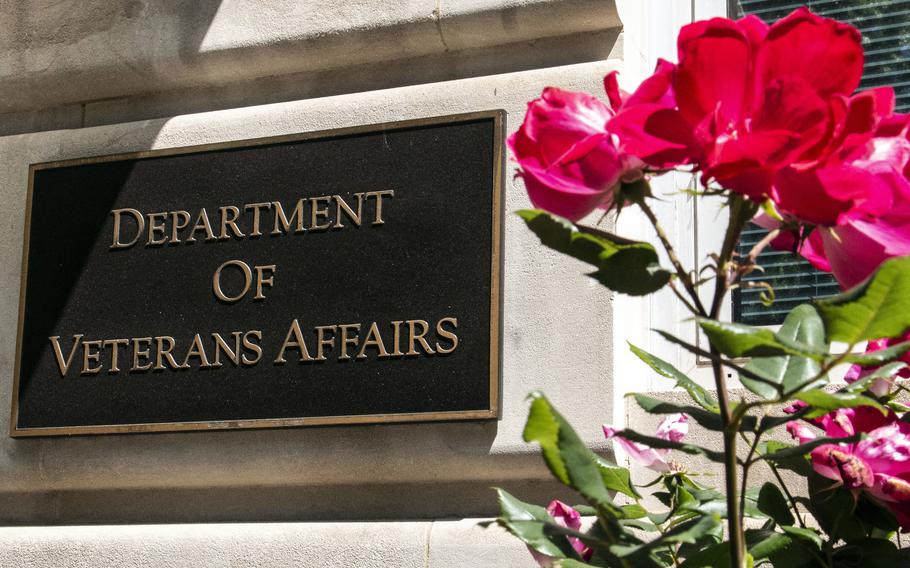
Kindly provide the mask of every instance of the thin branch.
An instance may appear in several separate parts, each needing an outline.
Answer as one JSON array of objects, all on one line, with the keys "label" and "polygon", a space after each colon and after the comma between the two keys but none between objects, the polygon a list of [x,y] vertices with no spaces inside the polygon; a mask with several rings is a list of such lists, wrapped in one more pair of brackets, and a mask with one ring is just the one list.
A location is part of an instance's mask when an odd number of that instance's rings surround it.
[{"label": "thin branch", "polygon": [[770,461],[765,463],[767,463],[780,486],[789,501],[790,505],[799,524],[802,528],[806,528],[806,526],[799,511],[797,502],[793,496],[789,491],[786,484],[775,465]]},{"label": "thin branch", "polygon": [[672,244],[653,211],[644,199],[638,202],[639,206],[651,223],[675,270],[677,275],[691,298],[696,309],[693,313],[705,317],[708,313],[703,305],[690,276],[681,263]]}]

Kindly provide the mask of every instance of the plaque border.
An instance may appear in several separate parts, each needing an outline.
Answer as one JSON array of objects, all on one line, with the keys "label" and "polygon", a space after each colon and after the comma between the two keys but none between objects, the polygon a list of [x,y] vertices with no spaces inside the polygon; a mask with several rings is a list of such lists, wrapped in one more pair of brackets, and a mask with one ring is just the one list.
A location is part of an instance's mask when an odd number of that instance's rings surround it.
[{"label": "plaque border", "polygon": [[[20,283],[19,302],[9,436],[13,438],[109,434],[148,433],[327,426],[501,419],[502,274],[503,216],[505,119],[507,113],[503,108],[362,125],[266,137],[86,157],[29,164]],[[248,148],[279,143],[321,139],[348,135],[374,133],[415,127],[469,122],[484,119],[493,119],[493,137],[491,257],[489,396],[489,409],[410,413],[391,413],[288,418],[174,422],[22,428],[18,427],[22,338],[24,326],[33,189],[35,172],[44,169],[136,159],[181,155],[236,148]]]}]

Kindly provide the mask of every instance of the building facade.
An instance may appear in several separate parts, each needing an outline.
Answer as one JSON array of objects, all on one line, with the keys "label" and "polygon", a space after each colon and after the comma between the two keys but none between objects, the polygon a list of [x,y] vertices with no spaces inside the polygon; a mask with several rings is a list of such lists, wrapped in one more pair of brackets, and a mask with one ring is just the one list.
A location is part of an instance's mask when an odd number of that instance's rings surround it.
[{"label": "building facade", "polygon": [[[524,546],[496,528],[481,529],[477,523],[497,514],[493,486],[501,486],[525,500],[544,504],[554,496],[572,500],[551,478],[536,449],[521,440],[530,390],[544,390],[592,448],[610,455],[600,424],[632,424],[646,431],[652,419],[627,404],[626,393],[671,389],[626,350],[630,341],[711,382],[702,363],[651,334],[658,327],[698,342],[695,330],[669,291],[642,299],[612,294],[583,277],[583,267],[542,247],[512,212],[530,205],[511,163],[504,166],[501,301],[502,327],[499,420],[24,438],[0,437],[0,565],[46,567],[157,566],[532,566]],[[618,69],[621,85],[630,91],[662,57],[674,59],[677,29],[696,19],[728,15],[741,8],[724,0],[435,0],[320,2],[293,0],[87,0],[10,0],[0,3],[0,169],[3,301],[0,305],[0,408],[12,408],[29,164],[246,140],[499,109],[504,110],[506,135],[518,129],[527,103],[549,85],[601,94],[604,74]],[[678,240],[683,261],[696,267],[715,234],[714,211],[700,211],[679,191],[692,185],[691,176],[676,174],[662,177],[654,187],[665,196],[657,212]],[[617,222],[617,232],[631,238],[652,239],[646,219],[625,211]],[[744,1],[747,12],[770,8]]]}]

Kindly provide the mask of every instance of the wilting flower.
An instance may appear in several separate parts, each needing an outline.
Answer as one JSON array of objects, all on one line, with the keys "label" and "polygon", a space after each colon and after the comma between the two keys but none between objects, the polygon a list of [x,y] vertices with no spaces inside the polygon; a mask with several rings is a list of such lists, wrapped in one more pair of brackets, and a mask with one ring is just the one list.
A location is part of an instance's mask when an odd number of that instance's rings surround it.
[{"label": "wilting flower", "polygon": [[599,207],[608,208],[613,204],[615,190],[621,180],[632,181],[641,175],[638,160],[623,152],[616,145],[615,137],[606,131],[606,123],[615,113],[609,106],[590,94],[551,88],[546,88],[540,98],[530,102],[523,124],[507,141],[520,167],[520,173],[533,204],[537,207],[575,221]]},{"label": "wilting flower", "polygon": [[[605,424],[602,429],[608,440],[613,439],[620,445],[630,458],[642,465],[658,472],[667,472],[672,471],[676,468],[665,460],[670,450],[663,448],[651,448],[643,444],[629,440],[617,435],[617,430],[611,426]],[[680,442],[688,434],[688,418],[684,413],[670,414],[660,423],[655,436],[661,439],[676,442]]]},{"label": "wilting flower", "polygon": [[[581,531],[581,515],[573,508],[558,500],[551,501],[546,510],[553,519],[556,524],[576,531]],[[585,561],[589,560],[593,554],[593,550],[588,547],[579,539],[575,537],[568,536],[567,538],[571,545]],[[541,553],[529,547],[529,551],[540,566],[546,568],[551,566],[556,559]]]},{"label": "wilting flower", "polygon": [[[897,377],[906,378],[910,378],[910,367],[904,367],[896,372],[893,377],[884,377],[876,379],[868,386],[868,390],[877,395],[882,396],[889,393],[894,379]],[[903,336],[896,338],[888,338],[869,341],[866,348],[866,353],[870,353],[884,349],[910,340],[910,331]],[[844,380],[848,383],[852,383],[867,376],[877,370],[881,367],[867,368],[863,368],[858,365],[852,365],[845,375]],[[898,360],[910,365],[910,352],[905,352]]]},{"label": "wilting flower", "polygon": [[[810,454],[814,470],[822,476],[842,483],[847,489],[866,492],[871,497],[887,506],[896,516],[905,532],[910,530],[910,424],[899,419],[897,415],[889,411],[886,416],[875,408],[865,406],[852,409],[840,409],[826,415],[814,423],[824,430],[826,436],[836,438],[849,437],[859,433],[866,433],[866,438],[854,443],[844,444],[824,444],[814,449]],[[792,422],[787,425],[788,431],[803,444],[816,438],[815,434],[806,423]]]}]

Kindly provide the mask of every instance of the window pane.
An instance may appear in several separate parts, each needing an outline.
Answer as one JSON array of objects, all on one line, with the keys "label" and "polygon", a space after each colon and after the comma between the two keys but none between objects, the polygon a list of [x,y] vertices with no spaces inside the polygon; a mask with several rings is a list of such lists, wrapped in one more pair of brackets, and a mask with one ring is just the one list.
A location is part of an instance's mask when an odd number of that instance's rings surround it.
[{"label": "window pane", "polygon": [[[807,0],[801,1],[763,0],[739,0],[736,16],[755,14],[769,23],[783,17],[801,5],[806,5],[815,13],[851,23],[862,31],[865,54],[865,66],[861,89],[891,85],[895,90],[898,112],[910,112],[910,9],[910,0]],[[760,299],[761,289],[744,289],[733,293],[733,309],[735,321],[756,325],[770,325],[779,324],[791,308],[812,298],[835,294],[839,290],[835,281],[829,274],[817,271],[806,261],[790,253],[766,249],[757,260],[766,272],[756,272],[745,279],[752,282],[767,281],[775,288],[776,301],[770,306],[764,306]],[[739,254],[747,254],[765,233],[761,228],[751,225],[744,234],[738,248]]]}]

